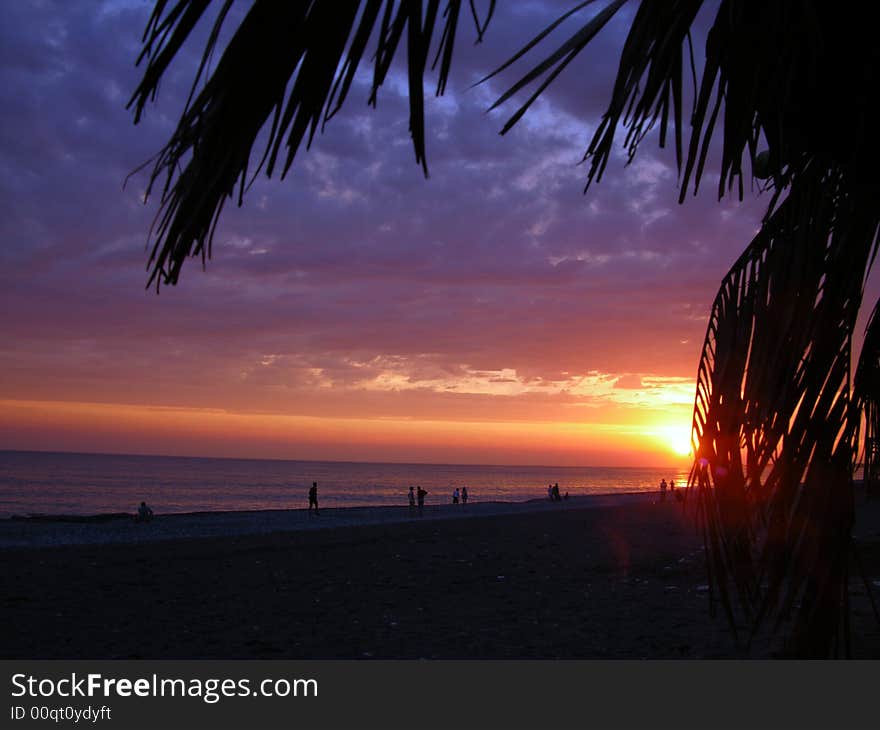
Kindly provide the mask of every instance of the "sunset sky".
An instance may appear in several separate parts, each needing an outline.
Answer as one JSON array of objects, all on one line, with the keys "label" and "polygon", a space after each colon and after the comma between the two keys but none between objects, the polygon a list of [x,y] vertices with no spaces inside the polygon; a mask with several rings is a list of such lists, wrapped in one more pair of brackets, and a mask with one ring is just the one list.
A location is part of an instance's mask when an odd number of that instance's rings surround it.
[{"label": "sunset sky", "polygon": [[583,465],[663,465],[683,462],[675,451],[688,431],[697,363],[711,302],[721,278],[757,229],[767,198],[747,189],[745,201],[717,200],[711,168],[699,195],[680,207],[674,158],[649,138],[632,166],[619,153],[602,182],[583,195],[587,167],[578,164],[607,100],[627,18],[625,13],[574,63],[514,130],[503,138],[497,133],[516,105],[486,114],[486,109],[517,75],[470,88],[570,4],[563,2],[501,2],[482,46],[472,46],[472,28],[464,24],[446,97],[427,101],[429,180],[416,164],[408,135],[404,76],[397,72],[380,92],[378,111],[366,107],[367,87],[362,82],[310,151],[299,156],[286,181],[259,179],[240,209],[226,208],[206,271],[191,260],[177,287],[146,291],[146,235],[158,201],[141,204],[147,176],[138,173],[123,191],[125,176],[155,153],[174,126],[201,47],[192,44],[138,128],[124,107],[140,76],[134,65],[151,2],[0,2],[0,239],[0,322],[0,448],[310,459]]}]

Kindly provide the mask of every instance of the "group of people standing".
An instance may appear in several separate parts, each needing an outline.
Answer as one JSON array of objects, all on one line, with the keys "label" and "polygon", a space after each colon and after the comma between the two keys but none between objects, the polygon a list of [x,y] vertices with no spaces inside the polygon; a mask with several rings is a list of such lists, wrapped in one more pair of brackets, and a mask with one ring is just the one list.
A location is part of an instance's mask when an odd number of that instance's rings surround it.
[{"label": "group of people standing", "polygon": [[[561,497],[558,483],[553,484],[548,484],[547,491],[549,501],[562,501],[563,497]],[[565,498],[566,500],[568,498],[568,494],[566,491]]]},{"label": "group of people standing", "polygon": [[[424,506],[425,497],[428,493],[427,490],[422,489],[421,486],[414,487],[410,486],[408,496],[409,505],[411,510],[417,503],[420,514]],[[468,500],[468,492],[466,486],[462,486],[460,490],[457,486],[452,493],[452,504],[466,504]]]},{"label": "group of people standing", "polygon": [[[422,512],[428,491],[419,486],[415,487],[409,486],[408,498],[409,506],[411,511],[417,506],[420,514]],[[311,515],[313,508],[315,516],[319,514],[318,501],[318,493],[317,482],[313,482],[312,486],[309,490],[308,495],[308,511]],[[453,504],[466,504],[468,500],[468,494],[467,487],[463,486],[460,491],[457,487],[453,492],[452,501]]]},{"label": "group of people standing", "polygon": [[410,485],[408,496],[410,510],[411,512],[417,503],[420,514],[424,506],[425,497],[428,493],[427,490],[422,489],[421,486],[414,487]]},{"label": "group of people standing", "polygon": [[660,486],[660,501],[664,502],[666,499],[667,488],[670,493],[677,501],[681,501],[683,499],[683,495],[681,489],[676,487],[674,480],[672,478],[667,486],[666,479],[661,479]]}]

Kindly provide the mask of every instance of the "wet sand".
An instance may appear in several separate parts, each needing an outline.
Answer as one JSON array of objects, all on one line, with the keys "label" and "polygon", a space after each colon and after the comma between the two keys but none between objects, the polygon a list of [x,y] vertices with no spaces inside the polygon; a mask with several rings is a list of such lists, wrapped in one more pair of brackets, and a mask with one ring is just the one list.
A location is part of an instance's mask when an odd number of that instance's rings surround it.
[{"label": "wet sand", "polygon": [[[643,496],[621,500],[461,507],[444,506],[412,518],[405,507],[393,514],[381,509],[372,522],[346,509],[311,518],[302,511],[160,518],[148,525],[123,525],[140,539],[114,543],[98,524],[87,524],[91,541],[69,537],[54,547],[45,546],[44,524],[2,525],[0,538],[7,541],[0,555],[3,658],[263,658],[434,658],[728,658],[776,656],[781,639],[756,641],[749,649],[735,641],[723,615],[711,616],[701,540],[688,516],[673,502],[658,504]],[[880,658],[880,629],[873,617],[859,573],[851,581],[854,657]],[[880,508],[871,504],[861,512],[859,528],[868,578],[880,587]],[[34,528],[30,547],[12,547],[9,540]],[[226,533],[205,536],[206,524]],[[275,528],[286,515],[287,527]]]}]

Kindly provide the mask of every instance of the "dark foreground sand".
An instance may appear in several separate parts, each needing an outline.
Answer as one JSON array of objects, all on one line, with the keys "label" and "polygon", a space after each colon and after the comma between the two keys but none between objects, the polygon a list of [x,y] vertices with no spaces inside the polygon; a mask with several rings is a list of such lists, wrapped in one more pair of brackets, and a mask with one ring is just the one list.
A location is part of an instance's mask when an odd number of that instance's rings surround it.
[{"label": "dark foreground sand", "polygon": [[[1,657],[5,658],[723,658],[775,656],[780,640],[755,642],[750,651],[735,642],[722,615],[711,618],[700,538],[689,519],[675,504],[639,499],[613,507],[565,503],[535,510],[457,519],[412,519],[367,525],[118,544],[96,544],[4,549],[0,555]],[[874,620],[860,574],[854,571],[851,587],[853,615],[853,656],[880,658],[880,628]],[[861,511],[859,529],[869,581],[880,594],[880,510],[875,504]]]}]

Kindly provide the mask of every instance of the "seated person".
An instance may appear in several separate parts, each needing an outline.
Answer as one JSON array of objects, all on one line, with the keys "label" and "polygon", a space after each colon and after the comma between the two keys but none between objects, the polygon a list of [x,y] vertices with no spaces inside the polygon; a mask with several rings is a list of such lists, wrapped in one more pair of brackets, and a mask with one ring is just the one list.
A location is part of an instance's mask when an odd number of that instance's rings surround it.
[{"label": "seated person", "polygon": [[150,521],[153,517],[153,512],[151,508],[147,506],[145,502],[142,501],[135,517],[135,522],[146,522]]}]

